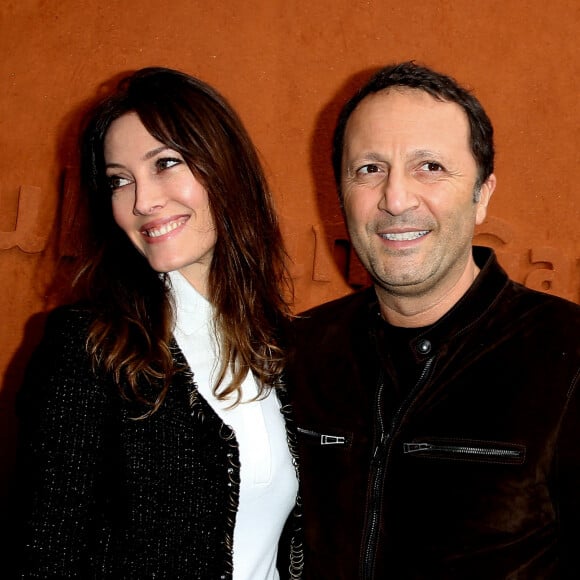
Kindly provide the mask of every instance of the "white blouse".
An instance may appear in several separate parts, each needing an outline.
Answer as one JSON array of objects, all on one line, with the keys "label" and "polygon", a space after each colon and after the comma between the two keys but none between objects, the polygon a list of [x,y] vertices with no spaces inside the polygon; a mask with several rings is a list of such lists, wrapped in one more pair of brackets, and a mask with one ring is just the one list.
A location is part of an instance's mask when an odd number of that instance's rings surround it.
[{"label": "white blouse", "polygon": [[[176,303],[176,322],[174,336],[192,371],[198,390],[224,422],[233,429],[238,443],[241,466],[239,504],[234,531],[233,580],[279,580],[279,575],[276,569],[277,545],[284,524],[295,503],[298,485],[295,471],[287,443],[284,420],[280,412],[280,404],[273,391],[260,401],[251,401],[258,391],[255,379],[250,372],[242,384],[242,402],[234,408],[228,408],[232,401],[220,401],[213,395],[213,386],[218,364],[217,347],[212,330],[212,306],[179,272],[169,272]],[[225,386],[231,378],[228,373],[225,380]]]}]

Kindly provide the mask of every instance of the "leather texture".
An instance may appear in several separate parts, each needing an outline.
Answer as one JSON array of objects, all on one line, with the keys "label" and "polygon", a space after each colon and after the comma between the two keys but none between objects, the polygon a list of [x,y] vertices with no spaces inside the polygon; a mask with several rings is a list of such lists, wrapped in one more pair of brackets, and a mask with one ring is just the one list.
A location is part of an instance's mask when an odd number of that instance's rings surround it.
[{"label": "leather texture", "polygon": [[482,271],[466,295],[442,318],[407,344],[417,367],[417,385],[405,385],[403,398],[398,403],[392,395],[398,386],[389,346],[384,340],[376,296],[372,288],[320,306],[302,315],[293,325],[294,345],[287,376],[298,429],[306,541],[306,579],[456,579],[475,580],[580,578],[580,402],[578,392],[580,365],[580,307],[561,299],[527,289],[509,280],[490,249],[474,248],[474,256]]}]

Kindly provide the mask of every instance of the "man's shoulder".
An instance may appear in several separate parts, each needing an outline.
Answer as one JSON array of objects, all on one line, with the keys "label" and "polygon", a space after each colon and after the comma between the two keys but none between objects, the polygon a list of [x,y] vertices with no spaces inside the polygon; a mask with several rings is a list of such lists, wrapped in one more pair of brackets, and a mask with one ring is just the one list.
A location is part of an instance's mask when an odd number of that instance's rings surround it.
[{"label": "man's shoulder", "polygon": [[517,341],[522,352],[539,345],[553,353],[564,352],[574,352],[575,365],[580,361],[580,305],[557,296],[527,288],[511,280],[492,307],[487,317],[489,328],[498,335],[509,337]]},{"label": "man's shoulder", "polygon": [[[491,303],[495,310],[498,306],[505,305],[505,316],[512,319],[537,313],[543,316],[564,317],[571,317],[571,321],[580,319],[580,305],[555,295],[529,288],[509,277],[498,262],[495,253],[491,248],[480,246],[474,246],[473,249],[475,261],[482,271],[481,275],[488,293],[495,289],[496,294],[491,297]],[[478,301],[481,301],[481,285],[475,295]]]},{"label": "man's shoulder", "polygon": [[511,281],[511,288],[508,289],[508,296],[511,296],[511,308],[516,308],[512,312],[512,317],[520,309],[520,315],[524,316],[526,312],[531,316],[539,317],[548,323],[556,324],[557,325],[564,321],[570,324],[580,324],[580,305],[558,296],[527,288],[517,282]]},{"label": "man's shoulder", "polygon": [[295,333],[301,335],[307,335],[311,336],[322,332],[326,334],[335,331],[340,331],[347,327],[351,328],[359,325],[367,325],[369,311],[377,301],[374,288],[370,287],[322,304],[312,308],[298,315],[292,324]]},{"label": "man's shoulder", "polygon": [[298,316],[298,320],[306,319],[311,320],[319,319],[328,316],[342,315],[347,316],[351,313],[366,309],[372,304],[376,302],[376,295],[372,287],[363,289],[319,305],[309,309],[303,312]]},{"label": "man's shoulder", "polygon": [[365,360],[364,353],[370,352],[370,335],[371,317],[375,311],[377,299],[373,288],[369,288],[320,305],[304,312],[293,320],[290,331],[289,368],[293,371],[321,365],[335,365],[340,361],[344,362],[344,357]]}]

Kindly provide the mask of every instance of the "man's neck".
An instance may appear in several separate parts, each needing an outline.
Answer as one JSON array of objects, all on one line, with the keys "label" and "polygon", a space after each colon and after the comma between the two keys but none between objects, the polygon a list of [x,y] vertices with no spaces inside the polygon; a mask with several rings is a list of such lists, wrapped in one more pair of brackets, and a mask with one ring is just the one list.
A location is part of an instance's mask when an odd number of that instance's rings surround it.
[{"label": "man's neck", "polygon": [[384,320],[395,326],[411,328],[427,326],[435,323],[449,311],[463,296],[471,286],[479,273],[479,269],[471,256],[459,278],[449,287],[442,288],[438,291],[425,294],[412,295],[394,294],[381,287],[375,287],[379,302],[381,314]]}]

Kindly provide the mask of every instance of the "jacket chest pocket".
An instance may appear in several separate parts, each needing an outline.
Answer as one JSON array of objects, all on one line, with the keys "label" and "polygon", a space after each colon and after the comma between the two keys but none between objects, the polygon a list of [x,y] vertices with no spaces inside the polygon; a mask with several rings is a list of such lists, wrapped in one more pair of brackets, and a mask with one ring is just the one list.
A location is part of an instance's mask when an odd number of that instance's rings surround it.
[{"label": "jacket chest pocket", "polygon": [[410,442],[403,443],[403,455],[413,457],[431,459],[439,459],[455,461],[521,465],[525,462],[526,454],[526,449],[524,445],[505,442],[465,439],[419,438]]}]

